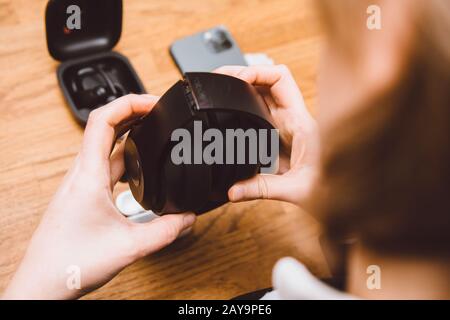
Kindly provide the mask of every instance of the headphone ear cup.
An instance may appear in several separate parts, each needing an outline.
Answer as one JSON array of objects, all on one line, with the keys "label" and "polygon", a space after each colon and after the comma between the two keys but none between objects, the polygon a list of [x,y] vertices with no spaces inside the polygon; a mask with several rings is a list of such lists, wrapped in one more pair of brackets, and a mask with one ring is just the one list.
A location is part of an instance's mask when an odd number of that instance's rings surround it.
[{"label": "headphone ear cup", "polygon": [[[211,203],[214,203],[213,208],[228,201],[227,193],[229,186],[227,182],[233,179],[236,173],[236,167],[232,164],[226,164],[227,159],[226,158],[228,152],[225,138],[223,141],[223,164],[215,164],[211,166],[212,178],[212,191],[210,197]],[[226,137],[226,129],[232,129],[236,120],[234,115],[224,112],[211,113],[207,115],[211,126],[219,130],[224,138]]]},{"label": "headphone ear cup", "polygon": [[[209,198],[209,203],[204,207],[202,211],[206,212],[223,204],[229,201],[228,196],[228,190],[232,186],[234,181],[240,181],[245,180],[253,176],[258,172],[259,166],[258,164],[248,164],[250,155],[249,149],[251,145],[245,144],[245,150],[246,164],[237,164],[238,152],[243,152],[243,150],[239,150],[236,143],[233,144],[234,150],[228,150],[228,145],[224,140],[224,163],[212,165],[212,191]],[[238,114],[234,114],[223,112],[216,113],[211,113],[208,118],[215,128],[219,128],[226,140],[226,129],[241,129],[245,131],[253,127],[252,125]],[[234,154],[233,164],[226,164],[226,154],[230,153]]]},{"label": "headphone ear cup", "polygon": [[159,199],[164,203],[162,212],[167,213],[185,211],[193,211],[200,214],[200,210],[205,204],[205,199],[208,199],[211,191],[211,166],[191,164],[185,164],[175,165],[169,155],[164,165],[163,175],[161,178],[161,187]]},{"label": "headphone ear cup", "polygon": [[[256,158],[256,163],[250,163],[250,159],[251,155],[250,148],[253,147],[249,144],[245,146],[245,153],[244,155],[246,160],[245,164],[241,164],[234,166],[236,170],[235,172],[234,181],[240,181],[248,179],[258,173],[259,169],[258,159]],[[245,118],[240,117],[237,121],[239,127],[245,131],[254,128],[249,120]],[[259,146],[256,142],[256,157],[258,151]],[[256,132],[257,141],[259,142],[258,132]],[[239,150],[235,150],[235,152],[242,152]]]},{"label": "headphone ear cup", "polygon": [[164,163],[160,176],[159,190],[157,192],[155,207],[159,208],[162,213],[172,213],[180,210],[184,210],[184,195],[183,193],[184,189],[183,184],[186,183],[184,175],[184,164],[176,165],[171,161],[169,156]]},{"label": "headphone ear cup", "polygon": [[[159,200],[163,203],[161,212],[166,213],[188,211],[192,211],[196,213],[202,213],[201,210],[207,202],[212,191],[212,166],[204,164],[194,164],[192,157],[190,163],[186,163],[178,165],[174,164],[171,158],[171,152],[172,148],[170,147],[165,159],[164,166],[159,180],[161,186]],[[191,122],[186,129],[190,132],[191,140],[191,147],[193,147],[194,141],[194,122]],[[207,127],[206,121],[203,120],[203,127]]]}]

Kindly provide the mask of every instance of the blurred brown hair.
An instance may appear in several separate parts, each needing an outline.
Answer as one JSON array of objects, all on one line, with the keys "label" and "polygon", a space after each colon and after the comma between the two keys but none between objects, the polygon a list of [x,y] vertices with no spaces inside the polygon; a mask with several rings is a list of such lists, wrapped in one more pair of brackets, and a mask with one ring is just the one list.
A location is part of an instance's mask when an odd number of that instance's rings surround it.
[{"label": "blurred brown hair", "polygon": [[[411,21],[414,35],[414,41],[411,52],[405,53],[406,67],[394,85],[377,96],[357,112],[338,124],[330,135],[323,137],[322,169],[319,185],[312,198],[316,210],[324,224],[330,237],[337,239],[356,234],[368,247],[385,252],[408,253],[432,255],[450,254],[450,41],[450,0],[430,0],[426,1],[416,1],[417,9]],[[324,0],[319,3],[326,25],[326,29],[335,46],[350,49],[358,43],[352,27],[354,11],[364,15],[368,2],[357,0],[328,1]]]}]

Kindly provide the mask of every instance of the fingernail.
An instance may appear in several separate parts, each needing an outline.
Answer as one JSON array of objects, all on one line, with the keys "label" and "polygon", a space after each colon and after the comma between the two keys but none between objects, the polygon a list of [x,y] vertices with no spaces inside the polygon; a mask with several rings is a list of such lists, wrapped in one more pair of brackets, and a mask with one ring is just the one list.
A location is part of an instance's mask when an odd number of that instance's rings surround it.
[{"label": "fingernail", "polygon": [[196,219],[196,215],[194,214],[187,214],[189,215],[185,215],[183,219],[184,227],[184,228],[188,228],[189,227],[194,223]]},{"label": "fingernail", "polygon": [[235,202],[241,200],[243,196],[243,188],[238,186],[235,186],[231,188],[230,193],[230,201]]}]

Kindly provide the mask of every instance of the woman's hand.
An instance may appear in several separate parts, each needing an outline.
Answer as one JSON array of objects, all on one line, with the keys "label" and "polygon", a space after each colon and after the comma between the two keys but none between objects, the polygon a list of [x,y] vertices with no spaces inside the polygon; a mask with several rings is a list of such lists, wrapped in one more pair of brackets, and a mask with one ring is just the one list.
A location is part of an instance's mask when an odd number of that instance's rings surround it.
[{"label": "woman's hand", "polygon": [[316,175],[319,147],[319,137],[316,122],[306,108],[302,95],[292,75],[286,66],[253,66],[249,67],[235,66],[230,66],[219,68],[215,72],[237,77],[257,87],[269,108],[276,126],[279,131],[282,148],[280,154],[280,168],[278,173],[274,175],[260,174],[248,180],[236,183],[229,191],[229,199],[234,202],[258,199],[272,199],[290,202],[300,206],[304,206],[304,202],[311,189],[313,180]]},{"label": "woman's hand", "polygon": [[154,252],[171,243],[184,230],[192,226],[195,220],[195,214],[167,215],[145,224],[134,224],[121,215],[113,204],[112,189],[124,172],[124,163],[123,159],[124,143],[118,147],[116,152],[110,157],[112,147],[117,134],[125,124],[134,118],[138,118],[149,112],[157,101],[156,97],[145,95],[128,95],[92,112],[88,121],[81,150],[50,204],[33,236],[25,256],[4,295],[4,299],[62,299],[77,298],[109,281],[124,268],[141,257]]}]

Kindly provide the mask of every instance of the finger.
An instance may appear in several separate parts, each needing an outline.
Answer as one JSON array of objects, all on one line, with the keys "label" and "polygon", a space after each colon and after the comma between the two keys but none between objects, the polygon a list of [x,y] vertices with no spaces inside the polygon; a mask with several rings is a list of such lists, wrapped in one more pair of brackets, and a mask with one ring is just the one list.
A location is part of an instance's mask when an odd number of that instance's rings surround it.
[{"label": "finger", "polygon": [[214,72],[227,75],[233,76],[245,81],[253,85],[258,86],[267,86],[271,87],[281,80],[282,77],[290,74],[289,70],[283,65],[272,66],[264,65],[258,66],[226,66],[218,68]]},{"label": "finger", "polygon": [[286,175],[259,174],[254,177],[237,183],[230,188],[228,192],[229,200],[232,202],[239,202],[260,199],[267,199],[285,201],[296,203],[302,194],[303,189],[305,184],[297,179]]},{"label": "finger", "polygon": [[230,188],[228,192],[229,200],[232,202],[238,202],[251,200],[258,199],[273,199],[278,189],[279,182],[280,176],[272,175],[267,175],[259,174],[249,179],[238,182]]},{"label": "finger", "polygon": [[115,127],[130,118],[143,116],[149,112],[157,102],[158,97],[147,95],[128,95],[117,99],[105,106],[91,112],[85,131],[82,149],[82,156],[88,159],[91,163],[97,160],[104,161],[109,160],[111,149],[115,136]]},{"label": "finger", "polygon": [[236,77],[253,85],[264,87],[269,87],[273,99],[276,105],[287,107],[294,106],[303,103],[303,98],[295,80],[288,68],[284,65],[268,66],[270,65],[263,65],[259,66],[251,66],[247,67],[243,66],[225,66],[218,69],[215,72]]},{"label": "finger", "polygon": [[186,213],[184,214],[175,214],[163,216],[145,224],[136,224],[132,226],[133,230],[132,230],[136,243],[138,243],[140,255],[144,256],[159,250],[173,242],[183,231],[192,227],[196,219],[195,213]]},{"label": "finger", "polygon": [[252,66],[248,67],[244,66],[225,66],[215,70],[214,72],[227,75],[233,76],[245,81],[253,85],[258,86],[268,86],[270,87],[277,83],[283,75],[281,71],[283,70],[277,66]]},{"label": "finger", "polygon": [[235,77],[245,68],[248,68],[245,66],[236,66],[230,65],[228,66],[223,66],[218,68],[213,71],[215,73],[222,74]]},{"label": "finger", "polygon": [[247,82],[256,86],[266,86],[271,87],[279,82],[283,75],[283,71],[281,67],[277,66],[251,66],[241,70],[238,75],[239,78]]},{"label": "finger", "polygon": [[112,187],[118,182],[123,175],[125,171],[124,155],[125,147],[125,141],[122,141],[118,146],[111,157],[110,164],[111,179],[111,183]]}]

